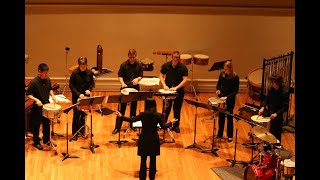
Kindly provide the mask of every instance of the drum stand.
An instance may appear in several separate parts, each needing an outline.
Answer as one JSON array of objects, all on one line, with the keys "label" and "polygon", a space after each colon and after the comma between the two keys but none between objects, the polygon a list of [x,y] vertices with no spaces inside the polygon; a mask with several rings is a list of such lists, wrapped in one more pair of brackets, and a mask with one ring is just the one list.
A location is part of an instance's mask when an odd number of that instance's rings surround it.
[{"label": "drum stand", "polygon": [[[54,151],[54,154],[57,155],[58,154],[57,151],[56,147],[57,145],[51,141],[51,136],[49,136],[49,144],[45,144],[51,147]],[[50,118],[49,120],[51,121],[49,122],[53,124],[53,119],[55,118]],[[52,127],[54,126],[50,126],[51,131],[52,133]]]},{"label": "drum stand", "polygon": [[69,107],[63,111],[66,115],[66,134],[67,138],[66,136],[67,151],[66,153],[62,153],[62,154],[64,157],[60,160],[63,161],[68,158],[79,158],[78,156],[72,155],[68,153],[68,113],[73,107],[77,105],[76,103],[75,105],[73,105]]},{"label": "drum stand", "polygon": [[187,103],[195,106],[196,108],[195,116],[194,125],[194,140],[193,144],[185,147],[185,149],[192,148],[198,149],[202,151],[204,150],[199,146],[196,143],[196,126],[197,122],[196,124],[197,120],[197,108],[200,107],[199,103],[197,102],[186,99],[184,99]]},{"label": "drum stand", "polygon": [[97,97],[92,97],[85,99],[81,99],[79,103],[79,106],[88,105],[90,106],[90,111],[89,109],[90,115],[90,126],[89,130],[90,136],[90,145],[88,146],[83,146],[80,148],[86,149],[90,149],[92,153],[95,153],[94,149],[99,147],[99,145],[95,145],[93,142],[92,137],[93,137],[92,128],[93,127],[92,122],[92,106],[96,104],[101,104],[103,101],[105,97],[106,96],[95,96]]},{"label": "drum stand", "polygon": [[192,67],[191,74],[192,72],[191,77],[191,85],[190,83],[191,91],[195,94],[196,100],[197,101],[198,101],[198,97],[195,89],[193,83],[193,66],[194,62],[192,57]]},{"label": "drum stand", "polygon": [[[216,119],[214,116],[214,120],[213,124],[214,122],[213,126],[212,139],[212,148],[209,150],[202,150],[203,153],[210,152],[217,156],[218,158],[219,156],[216,151],[219,149],[216,148],[215,150],[214,145],[215,130]],[[212,138],[211,137],[207,138],[204,142],[204,144],[206,140],[211,139]]]},{"label": "drum stand", "polygon": [[[77,129],[77,131],[70,139],[71,142],[73,138],[79,134],[82,138],[87,139],[89,134],[85,133],[91,131],[90,130],[90,127],[86,124],[87,116],[87,112],[83,111],[86,113],[85,118],[85,123],[81,128],[80,127],[78,131]],[[85,131],[84,129],[85,132],[84,134],[80,133],[80,132],[84,127]]]},{"label": "drum stand", "polygon": [[[164,128],[163,131],[163,137],[164,138],[160,139],[160,145],[164,143],[173,143],[175,142],[174,137],[170,129],[171,128]],[[169,99],[164,99],[163,102],[163,120],[166,121],[166,107],[168,107],[167,100]],[[169,141],[165,139],[166,133],[166,131],[168,131],[170,136],[172,139],[173,140]]]},{"label": "drum stand", "polygon": [[[51,130],[52,128],[51,132],[51,136],[65,137],[61,134],[55,133],[54,130],[54,125],[53,121],[50,122],[52,122],[51,126],[52,126]],[[59,120],[58,117],[57,120]]]},{"label": "drum stand", "polygon": [[[231,162],[231,166],[229,167],[232,167],[236,164],[243,164],[243,167],[245,167],[249,164],[248,163],[241,161],[236,161],[236,148],[237,142],[238,128],[238,123],[237,125],[236,130],[235,145],[234,145],[235,147],[234,152],[234,156],[233,160],[229,159],[226,160],[229,162]],[[238,120],[240,120],[231,114],[227,113],[226,112],[226,116],[227,114],[234,117],[237,121],[237,124],[238,122]]]}]

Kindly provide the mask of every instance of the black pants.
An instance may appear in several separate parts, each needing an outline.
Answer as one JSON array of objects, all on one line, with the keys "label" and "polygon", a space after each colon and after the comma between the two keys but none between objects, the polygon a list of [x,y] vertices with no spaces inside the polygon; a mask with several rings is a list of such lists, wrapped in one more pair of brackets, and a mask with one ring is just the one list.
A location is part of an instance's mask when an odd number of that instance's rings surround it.
[{"label": "black pants", "polygon": [[[154,180],[155,179],[156,169],[156,156],[148,156],[150,157],[149,172],[149,178],[150,180]],[[141,161],[140,165],[139,178],[141,180],[146,180],[146,174],[147,168],[146,166],[147,156],[141,156]]]},{"label": "black pants", "polygon": [[32,109],[31,115],[30,126],[31,133],[33,134],[33,140],[34,144],[39,144],[40,142],[39,133],[40,133],[39,131],[41,123],[42,123],[43,143],[46,144],[50,139],[50,119],[47,118],[42,115],[42,107],[38,107],[37,105],[34,105]]},{"label": "black pants", "polygon": [[272,134],[281,142],[282,127],[283,125],[283,115],[281,114],[282,115],[278,115],[275,119],[271,120],[270,125],[270,130],[269,130],[271,134]]},{"label": "black pants", "polygon": [[[137,105],[137,101],[133,101],[130,103],[121,103],[118,105],[118,109],[121,114],[124,115],[125,115],[126,107],[129,106],[130,106],[130,117],[132,116],[136,116]],[[122,122],[121,118],[117,117],[116,119],[116,123],[115,128],[119,130],[121,129],[122,124],[123,120]],[[132,128],[132,122],[130,122],[130,128]]]},{"label": "black pants", "polygon": [[[85,125],[85,118],[86,114],[85,112],[78,109],[78,107],[74,107],[73,109],[73,113],[72,128],[72,135],[76,134],[76,133],[81,127]],[[85,132],[85,128],[82,128],[80,132],[80,133],[84,134]]]},{"label": "black pants", "polygon": [[[163,100],[163,105],[162,109],[163,109],[162,113],[164,117],[164,121],[167,122],[169,116],[172,108],[173,106],[174,118],[178,120],[176,123],[174,123],[173,127],[179,127],[180,123],[180,118],[181,110],[183,102],[183,95],[185,93],[183,93],[181,94],[180,94],[174,99]],[[164,102],[167,101],[166,103]]]},{"label": "black pants", "polygon": [[[219,127],[217,136],[221,138],[223,137],[224,128],[225,124],[225,120],[226,114],[224,113],[219,113],[218,126]],[[229,138],[233,138],[233,117],[229,115],[227,115],[227,137]],[[227,111],[231,114],[233,114],[233,110],[234,106],[229,108],[227,106]]]}]

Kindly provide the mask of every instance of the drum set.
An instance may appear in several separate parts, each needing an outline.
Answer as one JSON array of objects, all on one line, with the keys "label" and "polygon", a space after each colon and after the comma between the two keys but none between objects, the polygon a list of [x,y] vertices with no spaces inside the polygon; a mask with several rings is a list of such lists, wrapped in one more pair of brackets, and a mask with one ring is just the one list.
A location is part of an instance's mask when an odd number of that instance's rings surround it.
[{"label": "drum set", "polygon": [[251,131],[254,135],[262,141],[259,145],[258,150],[260,151],[258,155],[259,155],[259,162],[247,166],[244,171],[243,176],[244,174],[244,180],[248,180],[255,179],[264,180],[287,179],[292,179],[295,174],[295,160],[292,152],[288,150],[277,144],[277,138],[264,128],[258,126],[254,126]]}]

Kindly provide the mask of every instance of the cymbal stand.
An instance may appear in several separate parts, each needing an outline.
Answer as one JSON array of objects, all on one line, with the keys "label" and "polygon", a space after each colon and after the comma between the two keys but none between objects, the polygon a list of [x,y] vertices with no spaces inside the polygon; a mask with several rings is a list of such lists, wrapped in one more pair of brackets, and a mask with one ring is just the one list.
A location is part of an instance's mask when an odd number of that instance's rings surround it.
[{"label": "cymbal stand", "polygon": [[65,64],[66,62],[65,67],[66,72],[65,77],[65,85],[62,91],[62,94],[65,95],[66,95],[66,94],[68,87],[68,64],[67,66],[68,53],[70,49],[71,48],[67,47],[65,48],[66,52],[66,59]]},{"label": "cymbal stand", "polygon": [[93,137],[92,128],[92,104],[90,104],[90,111],[89,109],[90,115],[90,126],[89,130],[90,136],[90,145],[88,146],[83,146],[80,148],[86,149],[90,149],[92,153],[95,153],[94,149],[99,147],[99,145],[95,145],[93,142],[92,137]]},{"label": "cymbal stand", "polygon": [[[57,151],[55,143],[54,144],[51,140],[51,136],[49,136],[49,144],[46,145],[50,146],[54,151],[54,154],[57,155],[58,154]],[[47,119],[49,120],[52,125],[53,123],[53,119],[55,118],[49,118],[51,119]],[[52,130],[52,126],[50,126],[51,132]]]},{"label": "cymbal stand", "polygon": [[68,158],[79,158],[78,156],[72,155],[68,153],[68,112],[73,108],[71,107],[72,108],[67,108],[64,112],[66,115],[66,137],[67,135],[66,140],[66,146],[67,144],[66,149],[67,149],[66,153],[62,153],[62,154],[64,157],[60,160],[63,161]]},{"label": "cymbal stand", "polygon": [[198,101],[198,97],[194,86],[193,83],[193,71],[194,73],[193,67],[194,61],[192,57],[192,61],[191,66],[192,66],[191,73],[191,85],[190,83],[191,91],[195,94],[196,100],[197,101]]},{"label": "cymbal stand", "polygon": [[[214,148],[214,144],[215,130],[216,119],[214,116],[214,120],[213,124],[214,122],[213,126],[212,139],[212,148],[209,150],[202,150],[203,153],[211,152],[212,153],[218,157],[219,157],[219,156],[216,151],[218,150],[218,148]],[[207,138],[204,142],[208,139],[210,138],[211,137]]]},{"label": "cymbal stand", "polygon": [[[118,135],[118,140],[110,140],[109,142],[111,143],[118,144],[119,149],[121,146],[121,144],[129,142],[126,140],[120,140],[120,134],[121,130],[119,128]],[[119,100],[118,112],[119,111],[120,113],[121,107],[121,100]]]},{"label": "cymbal stand", "polygon": [[[163,137],[164,138],[160,139],[160,145],[164,143],[173,143],[175,142],[174,137],[170,129],[171,128],[164,128],[163,131]],[[163,101],[163,120],[166,121],[168,121],[164,118],[166,118],[166,109],[168,106],[168,99],[164,98]],[[170,136],[173,139],[170,141],[165,139],[166,133],[166,131],[168,131]]]},{"label": "cymbal stand", "polygon": [[194,140],[193,144],[185,147],[185,149],[192,148],[198,149],[202,151],[203,149],[199,146],[196,144],[196,131],[197,117],[197,110],[198,106],[196,106],[195,118],[194,123]]},{"label": "cymbal stand", "polygon": [[[227,159],[228,162],[232,162],[231,163],[230,167],[232,167],[236,164],[243,164],[243,167],[245,167],[249,164],[248,163],[241,161],[237,161],[236,158],[236,151],[237,143],[238,127],[238,123],[237,125],[236,130],[235,144],[234,147],[235,145],[234,152],[234,156],[233,160],[231,159]],[[236,117],[237,121],[237,124],[238,122],[239,118],[238,120]],[[226,114],[228,114],[227,112]]]}]

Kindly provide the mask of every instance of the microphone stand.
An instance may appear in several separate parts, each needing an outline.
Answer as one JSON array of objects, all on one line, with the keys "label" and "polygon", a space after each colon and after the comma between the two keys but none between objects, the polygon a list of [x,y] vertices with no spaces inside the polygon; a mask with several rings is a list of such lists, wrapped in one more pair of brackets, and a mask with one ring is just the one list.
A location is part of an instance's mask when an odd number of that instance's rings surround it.
[{"label": "microphone stand", "polygon": [[68,51],[71,49],[68,47],[65,48],[66,52],[66,61],[65,68],[66,72],[65,77],[65,86],[64,86],[62,94],[65,95],[66,92],[68,87],[68,67],[67,63]]}]

